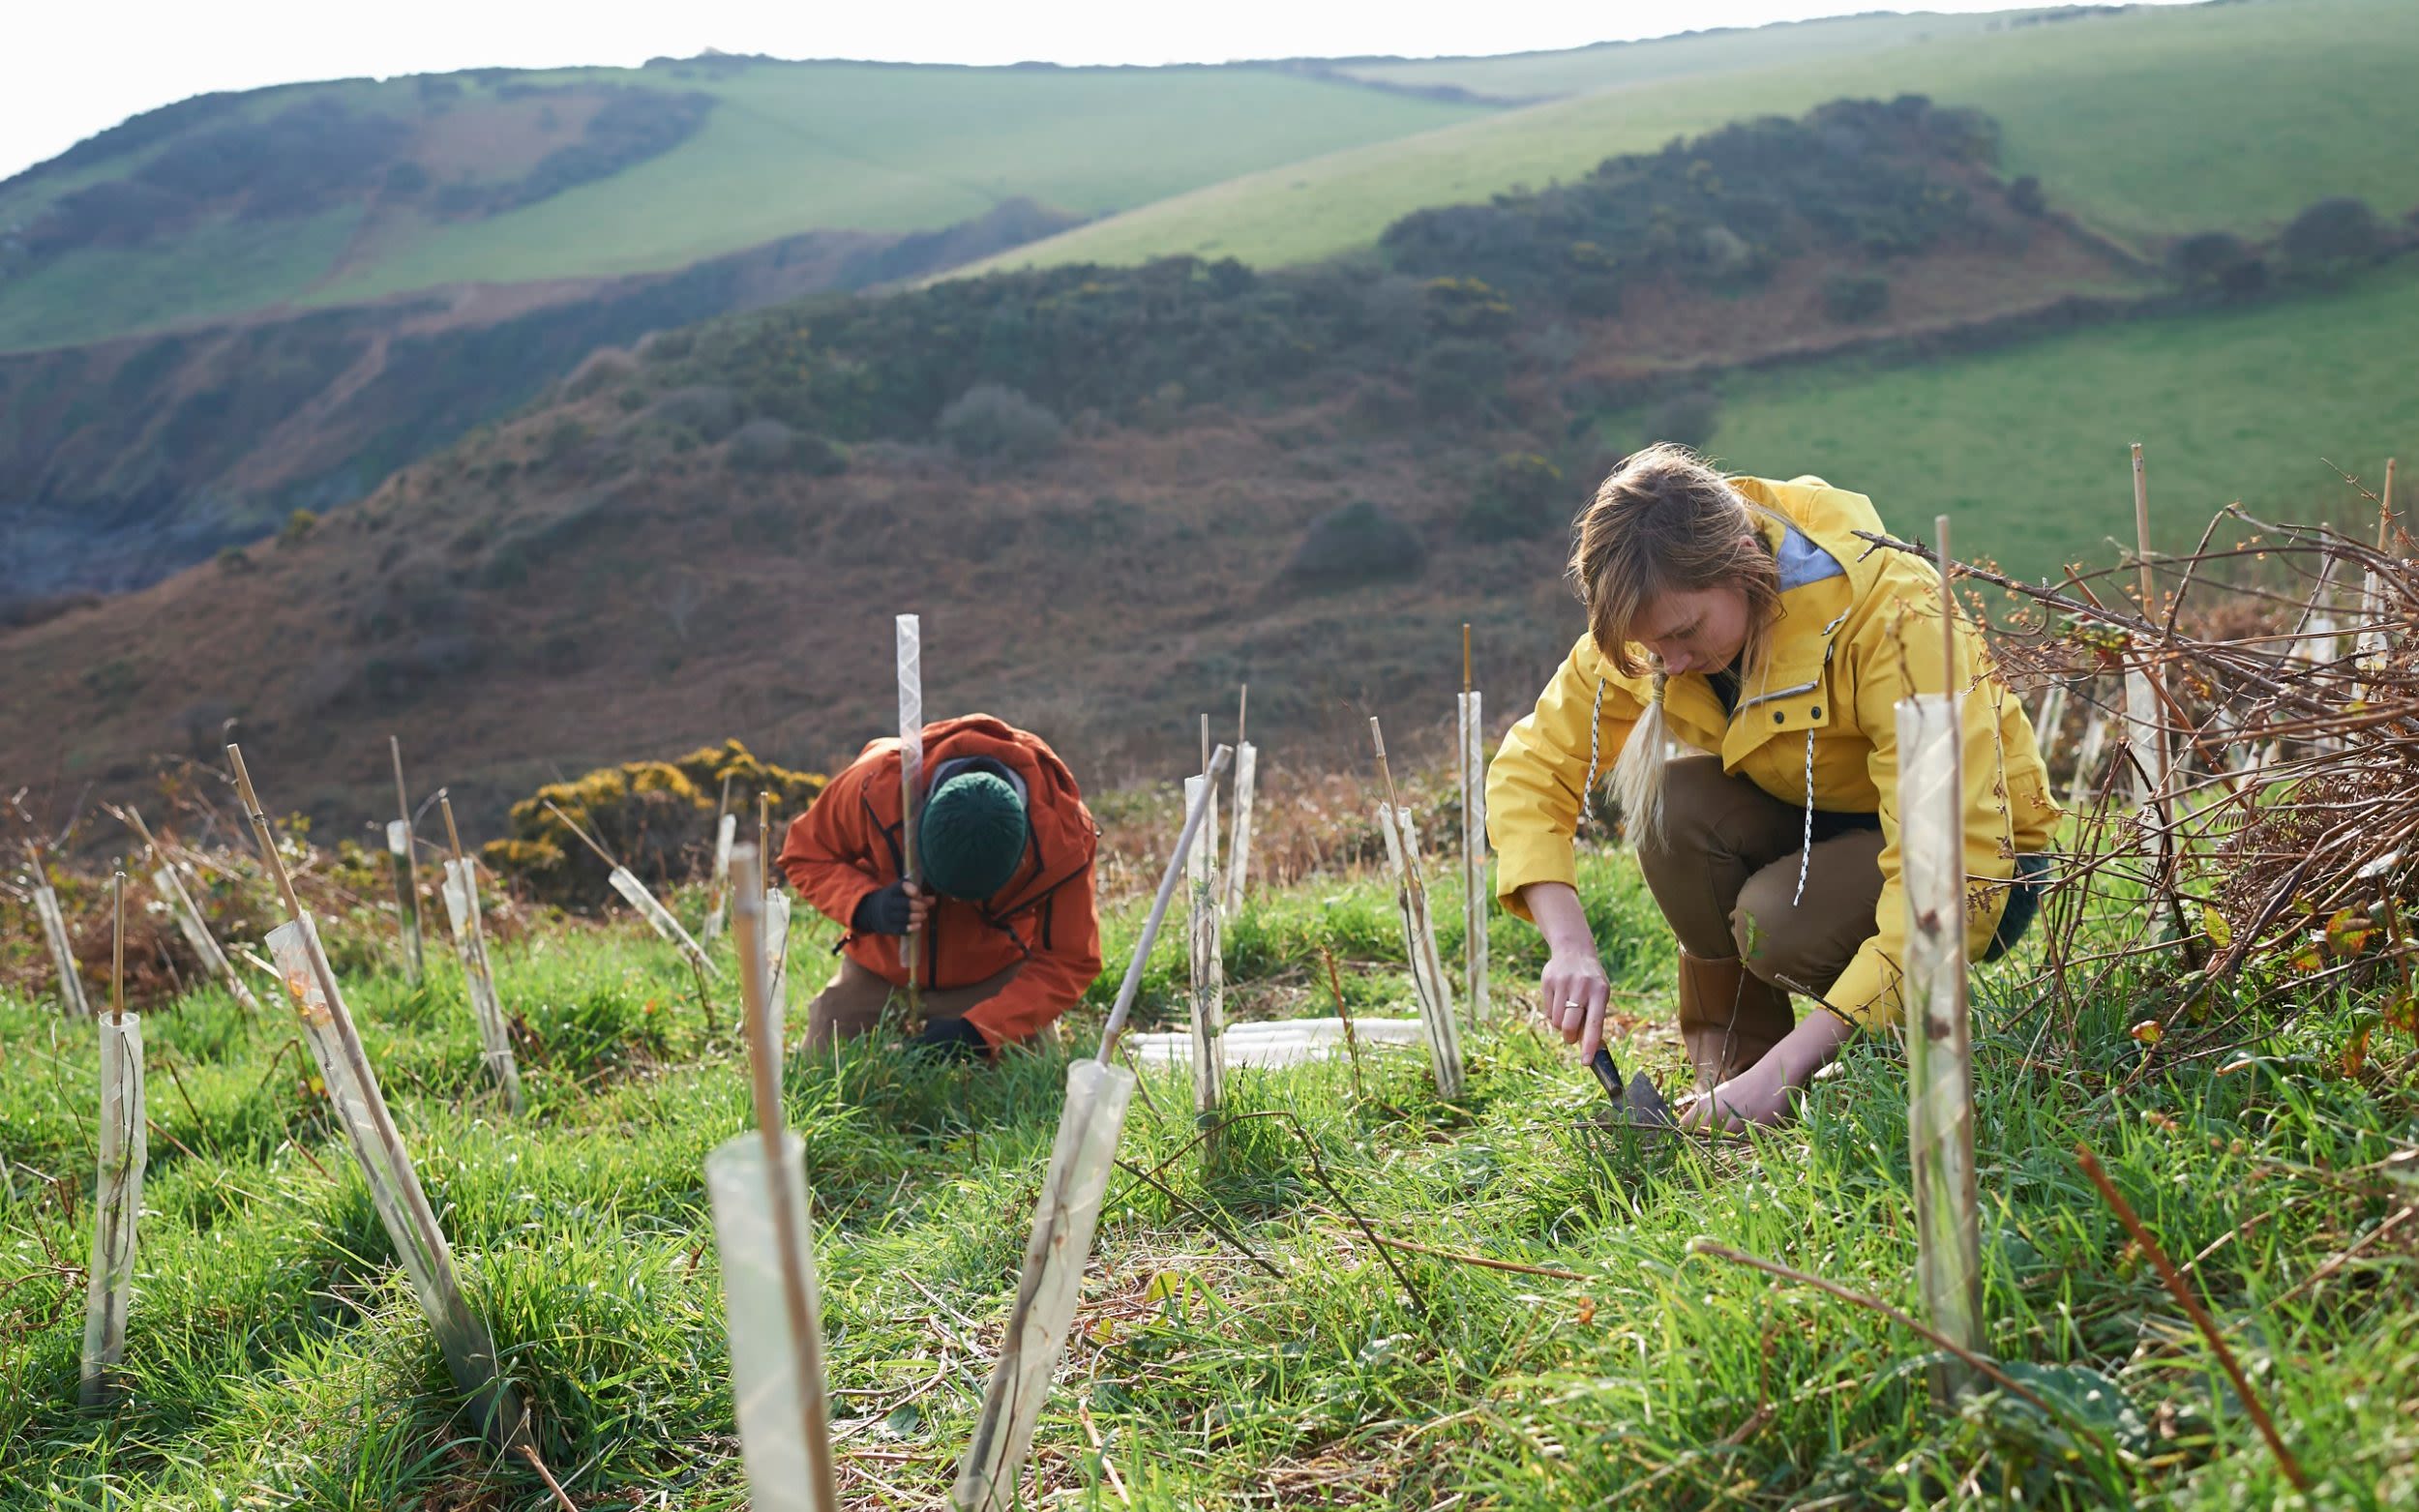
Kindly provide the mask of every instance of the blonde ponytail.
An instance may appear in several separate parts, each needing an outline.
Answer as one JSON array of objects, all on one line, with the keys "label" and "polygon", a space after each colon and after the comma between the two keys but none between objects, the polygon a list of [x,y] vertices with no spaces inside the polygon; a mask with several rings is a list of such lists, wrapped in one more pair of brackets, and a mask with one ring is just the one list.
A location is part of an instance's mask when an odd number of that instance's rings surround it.
[{"label": "blonde ponytail", "polygon": [[1652,696],[1618,756],[1611,775],[1612,793],[1622,815],[1625,831],[1633,846],[1659,834],[1662,815],[1662,790],[1668,746],[1664,711],[1665,675],[1658,670],[1654,674]]}]

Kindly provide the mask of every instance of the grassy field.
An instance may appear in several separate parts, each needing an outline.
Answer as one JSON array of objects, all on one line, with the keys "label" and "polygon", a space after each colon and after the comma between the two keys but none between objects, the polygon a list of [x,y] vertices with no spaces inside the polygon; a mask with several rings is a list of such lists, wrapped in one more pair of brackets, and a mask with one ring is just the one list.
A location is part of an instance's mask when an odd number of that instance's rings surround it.
[{"label": "grassy field", "polygon": [[812,228],[908,230],[956,223],[1018,194],[1076,213],[1100,214],[1139,205],[1267,165],[1416,133],[1483,113],[1478,108],[1250,69],[1019,71],[820,64],[755,66],[727,79],[698,82],[721,100],[702,130],[672,152],[506,216],[429,231],[364,273],[319,291],[332,301],[463,280],[511,280],[665,269]]},{"label": "grassy field", "polygon": [[[719,100],[702,130],[668,153],[510,213],[472,222],[390,221],[345,267],[346,239],[318,234],[317,223],[268,222],[234,234],[278,252],[227,260],[218,233],[179,236],[152,250],[78,250],[26,278],[0,282],[0,349],[56,343],[302,298],[341,302],[453,282],[531,280],[664,270],[811,229],[913,230],[955,224],[1019,194],[1087,216],[1125,209],[1269,165],[1421,132],[1484,114],[1486,108],[1252,68],[1045,70],[759,63],[723,71],[572,70],[518,75],[517,85],[635,85],[668,91],[705,90]],[[243,103],[229,119],[261,118],[322,96],[360,110],[422,120],[428,111],[408,80],[341,82]],[[0,193],[0,225],[30,224],[58,194],[136,168],[156,148]],[[495,88],[463,78],[458,111],[494,104]]]},{"label": "grassy field", "polygon": [[[2188,549],[2212,513],[2234,500],[2270,519],[2338,518],[2358,502],[2329,463],[2378,486],[2387,455],[2419,456],[2419,395],[2402,376],[2419,341],[2419,267],[2383,268],[2341,289],[2247,310],[2118,324],[1987,354],[1879,370],[1847,363],[1777,375],[1729,379],[1712,447],[1727,467],[1774,476],[1811,472],[1871,496],[1896,528],[1919,533],[1943,510],[1955,517],[1962,550],[1993,553],[2020,575],[2054,575],[2065,561],[2109,559],[2108,539],[2133,540],[2129,442],[2142,441],[2148,460],[2154,533],[2169,549]],[[1637,423],[1624,416],[1610,427],[1616,440],[1635,439]]]},{"label": "grassy field", "polygon": [[[2005,128],[2005,169],[2041,175],[2051,201],[2123,236],[2156,235],[2217,226],[2263,232],[2325,194],[2359,194],[2394,217],[2419,203],[2419,158],[2404,148],[2419,132],[2419,96],[2406,85],[2419,64],[2419,9],[2394,0],[2274,0],[2243,5],[2164,8],[1994,33],[1942,28],[1930,40],[1883,50],[1771,63],[1715,75],[1655,77],[1403,139],[1269,169],[1145,207],[995,259],[995,265],[1072,261],[1129,262],[1182,252],[1271,265],[1310,260],[1371,245],[1390,221],[1424,205],[1482,199],[1511,186],[1578,176],[1611,154],[1646,151],[1745,115],[1799,112],[1831,98],[1916,93],[1990,112]],[[1408,66],[1405,74],[1486,88],[1485,61]]]},{"label": "grassy field", "polygon": [[1876,13],[1562,49],[1492,56],[1361,63],[1341,68],[1348,76],[1389,84],[1459,87],[1482,96],[1517,100],[1578,95],[1673,78],[1722,74],[1817,58],[1837,59],[1938,39],[1967,37],[1997,26],[2016,12],[1971,15]]},{"label": "grassy field", "polygon": [[[2406,1506],[2419,1492],[2414,1298],[2389,1249],[2309,1287],[2319,1266],[2392,1207],[2384,1162],[2412,1148],[2412,1097],[2331,1073],[2344,1007],[2317,1002],[2218,1076],[2208,1061],[2135,1081],[2121,990],[2075,1022],[2055,1022],[1987,990],[1977,1031],[1989,1349],[2093,1429],[2084,1437],[1996,1394],[1944,1415],[1926,1404],[1924,1345],[1867,1313],[1687,1250],[1703,1234],[1913,1307],[1903,1076],[1885,1046],[1854,1049],[1789,1129],[1723,1149],[1624,1146],[1573,1132],[1598,1096],[1555,1046],[1519,1024],[1472,1035],[1468,1095],[1440,1103],[1418,1053],[1232,1079],[1239,1123],[1215,1165],[1193,1149],[1181,1075],[1153,1082],[1161,1112],[1136,1103],[1121,1150],[1131,1173],[1113,1181],[1073,1348],[1037,1439],[1040,1491],[1054,1505],[1690,1506],[2268,1505],[2285,1487],[2199,1342],[2076,1171],[2073,1143],[2086,1139],[2210,1301],[2330,1506]],[[215,989],[149,1015],[151,1152],[123,1402],[98,1416],[73,1408],[90,1214],[92,1033],[31,1002],[2,1002],[0,1276],[0,1505],[13,1509],[547,1507],[534,1477],[463,1442],[434,1349],[283,1023],[245,1023]],[[528,1023],[521,1120],[489,1101],[456,972],[413,993],[373,960],[384,932],[366,912],[330,926],[364,1035],[476,1301],[545,1420],[549,1457],[580,1506],[738,1507],[744,1499],[701,1161],[748,1119],[743,1069],[728,1038],[708,1035],[675,957],[625,929],[545,928],[497,950],[505,999]],[[789,1066],[787,1112],[806,1140],[847,1493],[851,1506],[927,1506],[949,1483],[995,1350],[1063,1085],[1063,1052],[1011,1054],[997,1070],[934,1070],[865,1045]],[[1246,1016],[1325,1012],[1315,952],[1335,950],[1359,1013],[1409,1012],[1389,898],[1368,881],[1332,877],[1261,900],[1229,927],[1226,966]],[[1626,856],[1589,858],[1583,879],[1622,1001],[1659,1020],[1670,950]],[[1565,1274],[1518,1273],[1401,1252],[1397,1279],[1353,1216],[1397,1238]],[[1537,969],[1535,935],[1499,919],[1495,959],[1507,986]],[[793,943],[794,993],[828,971],[828,929]],[[1145,1016],[1174,1015],[1174,948],[1154,965]],[[1628,1047],[1670,1082],[1676,1059],[1651,1038]],[[1122,960],[1139,908],[1110,920],[1110,960]],[[1093,1032],[1105,985],[1076,1016],[1078,1045]]]}]

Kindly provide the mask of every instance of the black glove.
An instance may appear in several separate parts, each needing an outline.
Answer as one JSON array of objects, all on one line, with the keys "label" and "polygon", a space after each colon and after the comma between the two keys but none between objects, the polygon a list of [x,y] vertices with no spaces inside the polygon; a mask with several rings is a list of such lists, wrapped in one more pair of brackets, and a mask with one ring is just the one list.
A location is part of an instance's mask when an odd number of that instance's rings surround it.
[{"label": "black glove", "polygon": [[906,934],[911,914],[911,906],[904,881],[900,880],[865,895],[855,907],[851,922],[851,929],[857,934],[901,935]]},{"label": "black glove", "polygon": [[939,1018],[929,1021],[924,1028],[904,1042],[910,1049],[941,1060],[966,1061],[986,1058],[989,1052],[989,1043],[979,1029],[963,1018]]}]

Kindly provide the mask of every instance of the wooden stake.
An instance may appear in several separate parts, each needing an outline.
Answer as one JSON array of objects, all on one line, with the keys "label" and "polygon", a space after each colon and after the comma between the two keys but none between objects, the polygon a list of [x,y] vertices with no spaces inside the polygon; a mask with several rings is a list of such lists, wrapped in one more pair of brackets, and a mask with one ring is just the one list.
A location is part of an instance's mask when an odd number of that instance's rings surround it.
[{"label": "wooden stake", "polygon": [[406,982],[415,988],[421,983],[425,967],[419,917],[411,810],[400,752],[400,738],[390,735],[390,747],[399,809],[399,829],[391,831],[389,847],[396,869],[400,927],[403,937]]},{"label": "wooden stake", "polygon": [[464,853],[446,788],[437,794],[451,857],[445,869],[444,900],[472,1007],[481,1034],[484,1059],[505,1094],[508,1111],[517,1116],[524,1110],[517,1062],[487,951],[473,862]]},{"label": "wooden stake", "polygon": [[244,813],[290,918],[269,939],[302,1025],[303,1034],[364,1173],[374,1206],[408,1274],[458,1388],[475,1400],[484,1431],[508,1449],[526,1441],[528,1421],[516,1389],[499,1376],[493,1338],[465,1301],[453,1266],[451,1251],[376,1082],[310,913],[303,909],[238,746],[225,747]]},{"label": "wooden stake", "polygon": [[2287,1446],[2206,1309],[2187,1286],[2180,1273],[2115,1187],[2087,1144],[2076,1144],[2077,1161],[2157,1271],[2163,1283],[2203,1335],[2235,1388],[2238,1399],[2255,1423],[2290,1483],[2306,1493],[2311,1486],[2296,1457]]},{"label": "wooden stake", "polygon": [[1407,957],[1439,1093],[1448,1100],[1461,1096],[1466,1082],[1451,1000],[1436,946],[1419,856],[1416,825],[1399,801],[1385,750],[1381,723],[1373,716],[1370,723],[1378,771],[1387,795],[1379,815],[1398,891],[1397,903]]},{"label": "wooden stake", "polygon": [[2155,620],[2158,611],[2155,577],[2150,561],[2150,531],[2147,498],[2146,472],[2142,444],[2135,442],[2130,445],[2134,485],[2141,609],[2145,621]]},{"label": "wooden stake", "polygon": [[[1138,993],[1147,961],[1184,871],[1186,860],[1206,817],[1208,783],[1191,806],[1161,880],[1110,1015],[1095,1057],[1104,1067],[1109,1064]],[[1225,770],[1232,753],[1222,745],[1213,753],[1206,774],[1213,780]]]},{"label": "wooden stake", "polygon": [[830,1438],[821,1332],[802,1255],[807,1216],[794,1208],[787,1170],[780,1081],[782,1054],[769,1022],[769,992],[763,949],[762,876],[758,850],[742,846],[733,855],[733,934],[738,951],[744,1033],[749,1052],[752,1094],[762,1147],[785,1314],[791,1335],[793,1373],[801,1417],[801,1438],[818,1504],[834,1512],[840,1507]]},{"label": "wooden stake", "polygon": [[24,844],[34,877],[34,903],[59,983],[59,1000],[62,1013],[71,1018],[89,1017],[90,1009],[75,958],[63,909],[48,879],[41,847],[29,839]]},{"label": "wooden stake", "polygon": [[112,873],[112,955],[111,1008],[113,1019],[121,1024],[124,1021],[124,911],[125,873],[121,870]]},{"label": "wooden stake", "polygon": [[258,1011],[259,1003],[248,985],[241,980],[176,871],[174,859],[150,831],[137,811],[131,807],[111,811],[131,826],[159,866],[154,877],[189,941],[207,968],[223,978],[240,1008],[247,1017]]}]

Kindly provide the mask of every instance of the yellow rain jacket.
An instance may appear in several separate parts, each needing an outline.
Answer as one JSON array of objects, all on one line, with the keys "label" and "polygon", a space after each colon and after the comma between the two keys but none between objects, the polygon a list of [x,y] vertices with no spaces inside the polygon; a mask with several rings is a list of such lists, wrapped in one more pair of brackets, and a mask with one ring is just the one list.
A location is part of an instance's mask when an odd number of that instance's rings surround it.
[{"label": "yellow rain jacket", "polygon": [[[1782,483],[1741,476],[1728,481],[1754,507],[1781,572],[1780,608],[1761,668],[1750,668],[1731,716],[1701,673],[1669,678],[1664,694],[1667,732],[1784,802],[1830,812],[1878,814],[1884,838],[1875,929],[1828,993],[1827,1005],[1859,1027],[1896,1026],[1902,1017],[1897,987],[1908,918],[1900,882],[1895,703],[1911,692],[1939,694],[1944,686],[1936,569],[1904,551],[1872,548],[1852,532],[1883,529],[1870,500],[1809,476]],[[1509,731],[1487,774],[1487,827],[1499,856],[1498,889],[1506,908],[1527,919],[1521,890],[1534,882],[1575,882],[1573,837],[1591,758],[1590,711],[1597,706],[1597,779],[1607,776],[1652,694],[1651,676],[1624,676],[1584,634],[1531,713]],[[2003,882],[2014,875],[2016,854],[2046,849],[2059,815],[2036,738],[2018,700],[1995,675],[1978,628],[1960,620],[1959,667],[1967,690],[1963,752],[1966,872],[1977,882]],[[2006,904],[2004,886],[1969,886],[1969,947],[1980,960]]]}]

